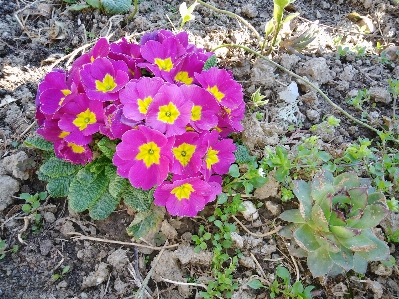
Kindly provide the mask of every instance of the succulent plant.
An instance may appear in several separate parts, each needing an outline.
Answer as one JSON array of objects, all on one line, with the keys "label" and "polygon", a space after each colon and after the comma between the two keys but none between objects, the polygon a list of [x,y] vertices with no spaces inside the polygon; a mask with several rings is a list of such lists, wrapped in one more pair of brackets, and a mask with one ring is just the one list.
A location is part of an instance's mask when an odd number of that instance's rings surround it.
[{"label": "succulent plant", "polygon": [[292,240],[289,248],[292,255],[303,257],[307,257],[307,264],[313,276],[318,277],[326,274],[332,276],[340,274],[346,271],[353,270],[359,273],[365,273],[368,261],[377,261],[389,259],[389,249],[386,243],[380,239],[374,234],[373,230],[388,213],[385,197],[381,192],[376,192],[369,184],[368,180],[359,178],[354,172],[347,172],[335,177],[329,171],[319,171],[310,183],[300,180],[294,181],[293,192],[299,200],[299,209],[287,210],[280,215],[281,219],[291,223],[281,230],[280,235]]}]

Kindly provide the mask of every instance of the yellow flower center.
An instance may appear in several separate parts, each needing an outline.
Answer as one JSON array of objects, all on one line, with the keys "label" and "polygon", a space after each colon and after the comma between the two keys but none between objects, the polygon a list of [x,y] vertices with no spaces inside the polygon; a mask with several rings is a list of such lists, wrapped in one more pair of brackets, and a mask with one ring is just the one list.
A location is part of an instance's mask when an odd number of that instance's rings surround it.
[{"label": "yellow flower center", "polygon": [[195,191],[192,185],[188,183],[185,183],[180,186],[176,187],[173,190],[172,188],[171,194],[174,194],[178,199],[180,201],[183,199],[189,199],[191,192]]},{"label": "yellow flower center", "polygon": [[74,125],[78,127],[80,131],[86,129],[89,124],[93,124],[96,123],[96,115],[87,108],[87,110],[78,114],[76,118],[73,122]]},{"label": "yellow flower center", "polygon": [[[71,94],[71,90],[67,89],[62,90],[60,91],[62,92],[64,96],[66,96],[70,94]],[[65,99],[65,97],[61,98],[59,102],[59,106],[63,105],[62,104]]]},{"label": "yellow flower center", "polygon": [[203,106],[200,106],[194,105],[191,111],[191,119],[192,121],[196,121],[201,119],[202,107]]},{"label": "yellow flower center", "polygon": [[59,135],[58,137],[62,139],[69,135],[70,133],[71,132],[62,131]]},{"label": "yellow flower center", "polygon": [[94,62],[95,58],[94,56],[91,56],[90,59],[91,62]]},{"label": "yellow flower center", "polygon": [[70,147],[71,147],[72,151],[75,153],[81,154],[82,153],[86,150],[85,149],[83,146],[76,145],[75,143],[70,143],[66,144]]},{"label": "yellow flower center", "polygon": [[221,101],[225,96],[225,94],[219,91],[217,86],[216,85],[211,88],[212,87],[208,87],[207,90],[212,93],[219,102],[221,102]]},{"label": "yellow flower center", "polygon": [[161,106],[160,105],[157,119],[165,123],[172,124],[173,124],[180,114],[180,113],[176,106],[171,102],[170,101],[168,105]]},{"label": "yellow flower center", "polygon": [[212,147],[209,147],[209,148],[206,155],[206,160],[207,168],[210,169],[211,169],[211,166],[219,162],[219,159],[217,155],[220,152],[216,150],[213,150]]},{"label": "yellow flower center", "polygon": [[160,149],[157,145],[157,144],[151,141],[140,146],[139,148],[139,152],[136,156],[137,161],[138,160],[142,160],[145,164],[147,168],[154,164],[159,164],[160,162]]},{"label": "yellow flower center", "polygon": [[145,114],[147,113],[149,105],[150,105],[153,100],[152,97],[149,96],[144,99],[138,99],[137,102],[139,109],[140,113]]},{"label": "yellow flower center", "polygon": [[189,85],[193,82],[193,78],[192,78],[188,76],[188,72],[178,72],[175,77],[174,80],[180,82],[187,84],[185,85]]},{"label": "yellow flower center", "polygon": [[186,166],[189,162],[191,159],[194,152],[195,152],[196,146],[191,144],[183,143],[181,145],[177,147],[172,149],[173,153],[177,160],[184,166]]},{"label": "yellow flower center", "polygon": [[173,64],[171,59],[170,57],[165,59],[155,58],[154,63],[158,66],[160,70],[164,70],[164,71],[168,72],[173,68]]},{"label": "yellow flower center", "polygon": [[97,91],[100,91],[104,93],[108,92],[113,90],[117,85],[114,80],[114,79],[111,75],[107,74],[106,74],[103,80],[104,81],[96,80],[95,82]]}]

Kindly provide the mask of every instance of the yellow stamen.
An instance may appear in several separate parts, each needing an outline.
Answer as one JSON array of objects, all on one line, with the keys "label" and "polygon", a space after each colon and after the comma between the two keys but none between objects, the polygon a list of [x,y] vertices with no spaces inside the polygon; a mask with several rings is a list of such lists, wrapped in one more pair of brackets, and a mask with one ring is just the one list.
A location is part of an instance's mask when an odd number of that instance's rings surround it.
[{"label": "yellow stamen", "polygon": [[142,160],[145,164],[147,168],[154,164],[159,164],[160,162],[160,149],[157,145],[157,144],[151,141],[140,146],[139,148],[139,152],[136,156],[136,160]]},{"label": "yellow stamen", "polygon": [[76,118],[73,122],[74,125],[78,127],[80,131],[86,129],[89,124],[93,124],[96,123],[96,116],[93,112],[92,113],[88,107],[87,110],[78,114]]},{"label": "yellow stamen", "polygon": [[212,93],[219,102],[221,102],[221,101],[225,96],[225,94],[219,91],[218,87],[216,85],[211,88],[212,87],[208,87],[207,90]]},{"label": "yellow stamen", "polygon": [[182,185],[174,188],[173,190],[172,188],[171,194],[174,194],[178,199],[180,201],[183,199],[189,199],[191,194],[191,192],[195,191],[192,185],[188,183],[186,183]]},{"label": "yellow stamen", "polygon": [[95,82],[97,91],[100,91],[104,93],[111,91],[117,86],[116,82],[115,82],[113,77],[107,73],[104,78],[103,81],[97,80]]},{"label": "yellow stamen", "polygon": [[176,106],[171,102],[170,101],[168,105],[161,106],[160,105],[157,119],[165,123],[172,124],[173,124],[180,114],[180,113]]},{"label": "yellow stamen", "polygon": [[158,66],[160,70],[164,70],[164,71],[168,72],[173,68],[173,64],[171,59],[170,57],[165,59],[155,58],[154,63]]},{"label": "yellow stamen", "polygon": [[58,137],[62,139],[69,135],[70,133],[71,132],[62,131],[59,135]]},{"label": "yellow stamen", "polygon": [[219,162],[219,159],[217,155],[220,152],[216,150],[213,150],[212,147],[209,147],[209,148],[206,155],[206,160],[207,168],[210,169],[211,169],[211,166]]},{"label": "yellow stamen", "polygon": [[72,151],[75,153],[81,154],[81,153],[85,152],[85,148],[82,146],[77,145],[74,143],[70,143],[66,144],[70,147],[71,147]]},{"label": "yellow stamen", "polygon": [[149,96],[143,99],[138,99],[137,102],[139,109],[140,113],[145,114],[147,114],[148,108],[152,101],[153,101],[152,97]]},{"label": "yellow stamen", "polygon": [[177,147],[172,149],[173,152],[176,159],[184,166],[186,166],[190,161],[192,157],[194,152],[195,152],[196,146],[191,144],[183,143],[181,145]]},{"label": "yellow stamen", "polygon": [[188,76],[188,72],[178,72],[175,77],[174,80],[180,82],[187,84],[185,85],[189,85],[193,82],[193,78],[192,78]]},{"label": "yellow stamen", "polygon": [[203,106],[194,105],[191,111],[191,119],[192,121],[196,121],[201,119],[202,107]]}]

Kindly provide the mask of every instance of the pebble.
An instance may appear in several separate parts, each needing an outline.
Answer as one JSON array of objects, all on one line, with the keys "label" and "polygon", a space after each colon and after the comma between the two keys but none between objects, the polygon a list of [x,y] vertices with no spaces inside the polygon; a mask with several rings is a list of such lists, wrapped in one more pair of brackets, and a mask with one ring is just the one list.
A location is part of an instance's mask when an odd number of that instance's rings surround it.
[{"label": "pebble", "polygon": [[243,216],[246,220],[251,221],[256,220],[259,216],[257,209],[251,201],[243,201],[242,203],[245,207],[247,209],[241,212]]},{"label": "pebble", "polygon": [[43,217],[44,217],[45,221],[49,223],[54,223],[56,220],[56,218],[54,214],[50,212],[46,212]]}]

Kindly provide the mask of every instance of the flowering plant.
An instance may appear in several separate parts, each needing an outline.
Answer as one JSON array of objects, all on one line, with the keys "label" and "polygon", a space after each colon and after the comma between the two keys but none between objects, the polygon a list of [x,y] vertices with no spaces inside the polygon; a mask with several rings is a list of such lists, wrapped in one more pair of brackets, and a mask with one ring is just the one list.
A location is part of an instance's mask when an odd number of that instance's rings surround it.
[{"label": "flowering plant", "polygon": [[[40,176],[49,182],[47,189],[55,196],[68,196],[70,207],[78,211],[89,209],[91,217],[98,219],[106,218],[116,207],[120,198],[137,210],[148,211],[154,197],[154,205],[165,206],[171,215],[194,216],[221,192],[221,175],[226,174],[234,160],[235,146],[231,139],[226,138],[229,134],[243,129],[240,122],[244,116],[244,105],[242,87],[233,78],[231,72],[217,68],[211,63],[216,61],[213,54],[188,43],[188,35],[185,31],[175,35],[171,31],[162,30],[144,35],[139,44],[130,43],[125,39],[111,44],[104,38],[100,39],[90,51],[76,59],[68,72],[56,69],[47,74],[39,85],[36,100],[37,110],[38,132],[46,141],[51,142],[56,156],[47,161],[40,169]],[[141,197],[143,205],[136,204]]]}]

